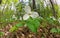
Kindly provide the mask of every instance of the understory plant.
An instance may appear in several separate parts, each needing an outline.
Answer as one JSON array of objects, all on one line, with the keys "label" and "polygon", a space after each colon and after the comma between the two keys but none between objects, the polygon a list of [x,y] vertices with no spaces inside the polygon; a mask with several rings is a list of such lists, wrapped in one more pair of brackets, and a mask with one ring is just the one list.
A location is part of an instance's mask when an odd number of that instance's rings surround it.
[{"label": "understory plant", "polygon": [[[0,5],[0,9],[1,7],[0,12],[0,28],[5,27],[5,25],[10,24],[14,22],[18,22],[18,23],[12,26],[9,30],[9,32],[16,32],[19,28],[24,26],[29,27],[27,28],[31,30],[29,31],[32,31],[34,33],[38,33],[38,31],[36,31],[40,28],[39,27],[43,26],[43,28],[47,27],[49,25],[53,27],[54,25],[54,28],[51,28],[50,31],[52,33],[56,33],[60,34],[60,29],[59,31],[60,27],[56,27],[56,26],[60,26],[60,18],[58,19],[57,19],[53,16],[52,11],[50,5],[48,6],[47,4],[44,8],[44,2],[46,3],[47,2],[41,0],[40,3],[38,1],[39,5],[37,4],[38,5],[36,11],[32,11],[32,8],[28,5],[23,4],[25,3],[18,1],[20,2],[14,3],[17,2],[13,0],[12,2],[12,0],[9,2],[8,0],[7,4],[5,0],[5,2],[3,1],[4,4]],[[3,34],[3,32],[0,32],[0,36],[4,35]],[[57,11],[58,6],[56,9]],[[13,3],[13,1],[14,1],[14,2]],[[58,16],[59,16],[59,15],[58,14]]]}]

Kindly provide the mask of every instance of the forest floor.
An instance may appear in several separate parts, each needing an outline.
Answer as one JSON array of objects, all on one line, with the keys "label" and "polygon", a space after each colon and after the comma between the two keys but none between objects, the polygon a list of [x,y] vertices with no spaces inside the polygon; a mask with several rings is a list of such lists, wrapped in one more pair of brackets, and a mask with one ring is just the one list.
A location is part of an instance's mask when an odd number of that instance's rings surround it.
[{"label": "forest floor", "polygon": [[0,30],[0,31],[5,33],[4,36],[0,36],[0,38],[60,38],[60,34],[55,33],[51,33],[50,30],[51,28],[56,27],[54,28],[60,27],[60,26],[53,26],[49,25],[45,27],[42,26],[42,25],[38,28],[37,32],[38,30],[37,34],[34,33],[29,30],[28,27],[20,27],[16,32],[12,33],[9,32],[9,30],[12,26],[13,25],[17,23],[11,23],[13,24],[9,24],[5,27],[1,29]]}]

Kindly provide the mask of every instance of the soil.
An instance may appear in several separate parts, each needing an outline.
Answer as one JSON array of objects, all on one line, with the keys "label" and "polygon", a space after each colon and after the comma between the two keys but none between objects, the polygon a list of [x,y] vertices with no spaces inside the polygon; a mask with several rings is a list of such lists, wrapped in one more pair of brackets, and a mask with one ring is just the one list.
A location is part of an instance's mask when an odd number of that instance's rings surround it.
[{"label": "soil", "polygon": [[10,24],[9,24],[5,27],[1,29],[0,30],[0,31],[5,33],[4,34],[3,36],[0,36],[0,38],[60,38],[60,34],[55,33],[51,33],[50,30],[51,28],[56,27],[56,28],[59,27],[60,27],[60,26],[54,26],[48,25],[45,27],[42,26],[42,25],[38,28],[37,32],[38,30],[37,34],[32,32],[27,28],[29,27],[24,27],[24,26],[19,28],[17,31],[13,32],[14,33],[9,32],[9,30],[12,26],[13,25],[17,23],[12,23]]}]

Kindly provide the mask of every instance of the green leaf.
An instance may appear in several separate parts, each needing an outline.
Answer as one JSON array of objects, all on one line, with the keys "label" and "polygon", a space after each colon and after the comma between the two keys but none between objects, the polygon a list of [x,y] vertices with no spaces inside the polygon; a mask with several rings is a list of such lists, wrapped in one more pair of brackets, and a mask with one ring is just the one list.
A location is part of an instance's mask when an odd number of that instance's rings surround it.
[{"label": "green leaf", "polygon": [[21,22],[19,23],[14,26],[8,31],[13,32],[17,30],[18,30],[19,27],[23,26],[23,23]]},{"label": "green leaf", "polygon": [[57,33],[57,29],[55,28],[53,28],[49,31],[52,33]]},{"label": "green leaf", "polygon": [[37,30],[33,24],[27,23],[28,28],[33,32],[35,32],[36,34]]},{"label": "green leaf", "polygon": [[40,21],[38,19],[34,18],[34,19],[31,18],[27,20],[26,23],[29,29],[33,32],[37,33],[37,30],[40,25]]},{"label": "green leaf", "polygon": [[57,28],[58,33],[60,34],[60,28]]},{"label": "green leaf", "polygon": [[35,18],[34,23],[34,24],[37,29],[40,25],[40,21],[36,19]]},{"label": "green leaf", "polygon": [[55,22],[52,18],[48,17],[47,16],[46,21],[47,21],[51,24],[56,24],[53,22]]},{"label": "green leaf", "polygon": [[0,36],[3,36],[5,34],[2,32],[0,32]]},{"label": "green leaf", "polygon": [[9,31],[9,32],[13,32],[17,30],[18,28],[16,26],[12,27]]},{"label": "green leaf", "polygon": [[16,27],[20,27],[24,25],[23,22],[19,22],[21,23],[16,24]]},{"label": "green leaf", "polygon": [[17,0],[2,0],[2,3],[6,4],[4,3],[10,4],[12,2],[17,3],[19,1]]}]

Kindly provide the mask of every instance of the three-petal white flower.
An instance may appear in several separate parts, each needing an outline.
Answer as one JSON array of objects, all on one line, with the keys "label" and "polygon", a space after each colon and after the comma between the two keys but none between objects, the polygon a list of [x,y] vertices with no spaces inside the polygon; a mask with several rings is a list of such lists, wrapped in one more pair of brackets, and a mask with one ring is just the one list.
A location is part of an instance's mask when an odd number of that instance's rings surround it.
[{"label": "three-petal white flower", "polygon": [[29,17],[35,18],[39,16],[40,15],[36,12],[32,12],[30,6],[28,6],[26,5],[24,9],[26,13],[23,17],[23,20],[25,20],[29,19]]}]

